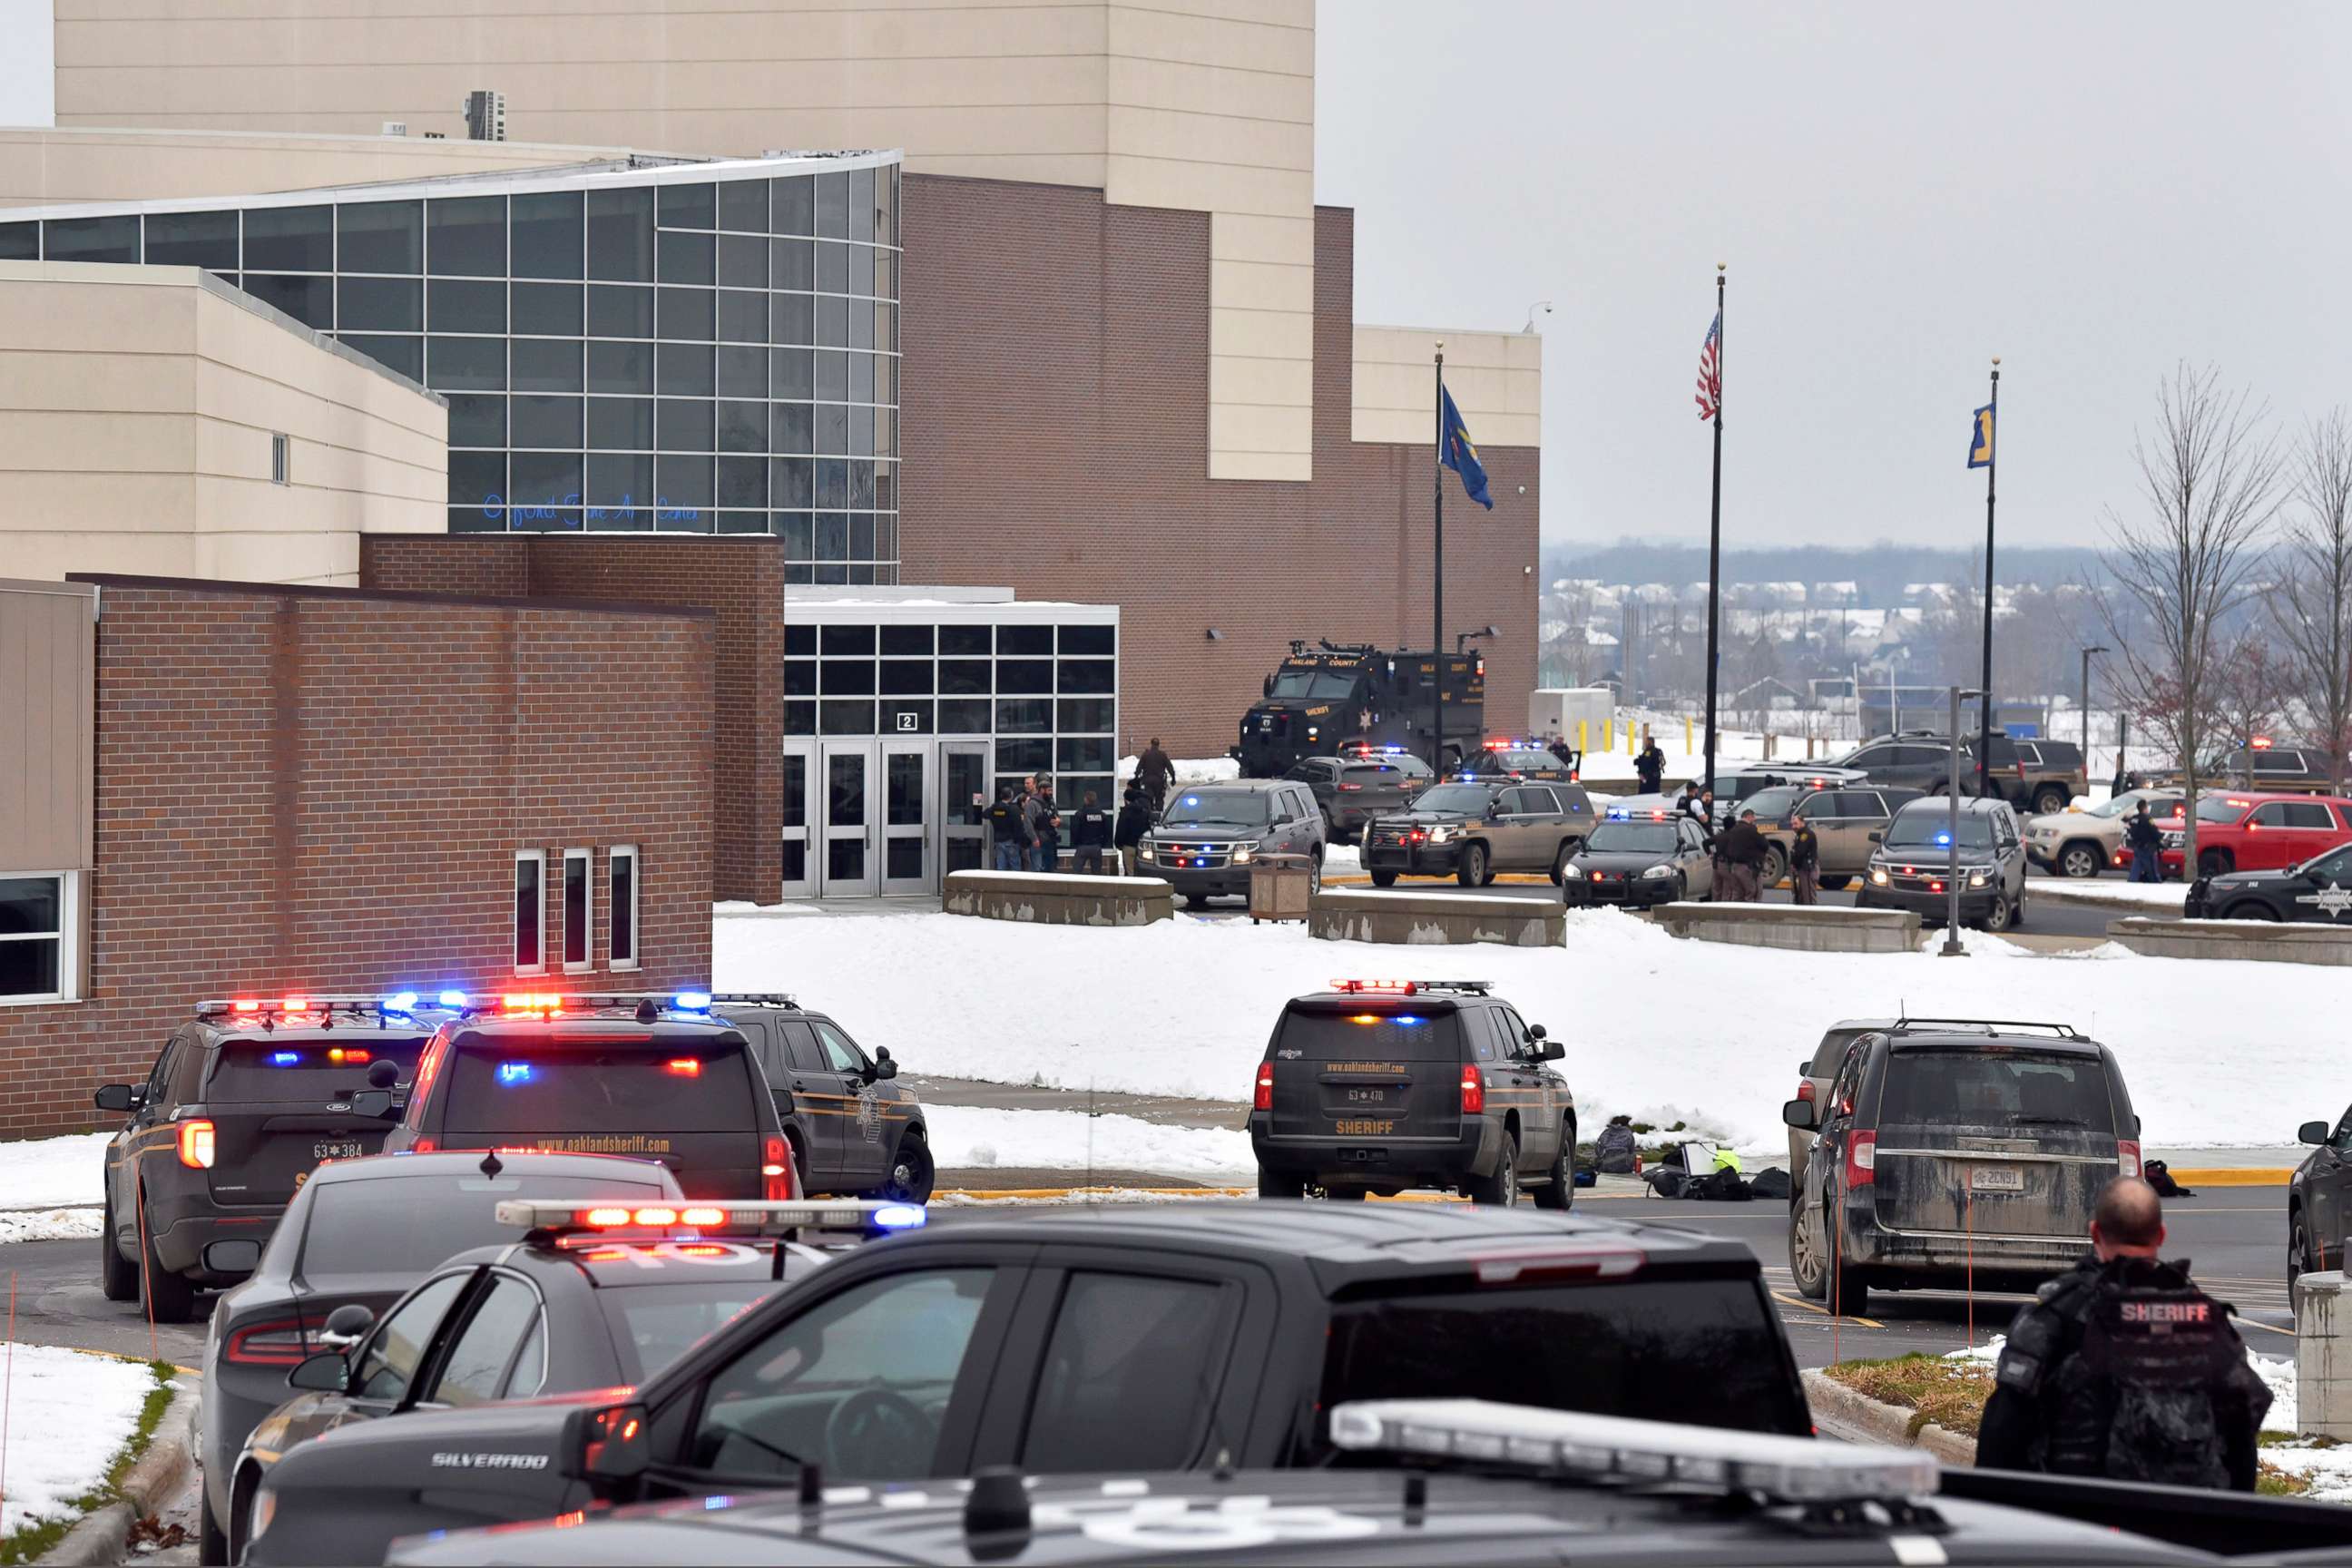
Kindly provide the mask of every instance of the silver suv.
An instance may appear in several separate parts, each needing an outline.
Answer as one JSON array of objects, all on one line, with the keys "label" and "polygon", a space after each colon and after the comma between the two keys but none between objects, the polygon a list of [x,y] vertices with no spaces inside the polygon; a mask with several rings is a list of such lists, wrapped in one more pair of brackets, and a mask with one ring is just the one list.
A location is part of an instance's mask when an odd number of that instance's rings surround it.
[{"label": "silver suv", "polygon": [[1960,920],[1963,923],[1998,933],[2023,921],[2027,864],[2019,824],[2008,801],[1974,797],[1954,801],[1948,798],[1916,800],[1897,811],[1884,831],[1872,836],[1875,846],[1856,900],[1857,907],[1908,909],[1931,923],[1948,918],[1957,803]]}]

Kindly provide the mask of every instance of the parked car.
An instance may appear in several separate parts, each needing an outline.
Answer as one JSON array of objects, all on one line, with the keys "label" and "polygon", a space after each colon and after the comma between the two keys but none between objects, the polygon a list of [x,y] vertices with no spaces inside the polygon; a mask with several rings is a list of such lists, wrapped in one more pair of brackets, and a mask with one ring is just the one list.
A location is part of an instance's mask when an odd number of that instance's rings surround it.
[{"label": "parked car", "polygon": [[2108,868],[2128,870],[2132,855],[2126,842],[2126,826],[2142,801],[2148,803],[2152,817],[2162,819],[2179,816],[2183,798],[2178,790],[2144,788],[2128,791],[2095,805],[2033,816],[2024,823],[2023,836],[2028,860],[2055,874],[2078,879],[2096,877]]},{"label": "parked car", "polygon": [[[1970,797],[1955,804],[1948,798],[1915,800],[1900,808],[1880,834],[1856,899],[1856,908],[1910,909],[1930,923],[1950,918],[1949,878],[1960,878],[1958,912],[1963,923],[1999,932],[2024,921],[2027,863],[2013,812],[2006,801]],[[1955,817],[1959,839],[1957,863],[1952,854]]]},{"label": "parked car", "polygon": [[[2087,788],[2085,767],[2079,748],[2072,743],[2048,740],[2019,741],[1998,731],[1991,736],[1988,774],[1992,793],[2021,810],[2045,814],[2061,811]],[[1916,789],[1929,795],[1949,793],[1953,763],[1950,740],[1938,731],[1911,731],[1870,741],[1837,761],[1838,765],[1863,771],[1873,783]],[[1979,794],[1974,734],[1962,737],[1958,792],[1969,796]]]},{"label": "parked car", "polygon": [[1514,779],[1567,783],[1579,780],[1579,768],[1577,764],[1535,742],[1496,738],[1468,757],[1449,776],[1468,779],[1501,776]]},{"label": "parked car", "polygon": [[[1902,1024],[1900,1019],[1847,1019],[1830,1026],[1810,1057],[1801,1059],[1796,1099],[1825,1104],[1829,1089],[1843,1059],[1847,1047],[1864,1034],[1891,1030]],[[1814,1130],[1791,1124],[1788,1128],[1789,1164],[1791,1179],[1790,1205],[1800,1202]]]},{"label": "parked car", "polygon": [[2347,1109],[2336,1121],[2313,1121],[2303,1123],[2298,1131],[2299,1142],[2315,1146],[2297,1167],[2290,1180],[2287,1197],[2288,1247],[2286,1271],[2292,1299],[2299,1300],[2298,1280],[2301,1274],[2344,1268],[2346,1246],[2352,1245],[2352,1109]]},{"label": "parked car", "polygon": [[2346,846],[2281,871],[2240,871],[2192,881],[2184,900],[2184,917],[2325,923],[2352,929],[2352,846]]},{"label": "parked car", "polygon": [[1755,810],[1759,827],[1769,842],[1760,880],[1769,889],[1787,876],[1789,847],[1794,834],[1792,816],[1801,811],[1818,839],[1820,886],[1835,892],[1866,871],[1874,847],[1873,835],[1883,833],[1895,811],[1922,795],[1916,790],[1866,784],[1844,784],[1824,788],[1809,782],[1762,790],[1743,802],[1742,810]]},{"label": "parked car", "polygon": [[2258,743],[2226,753],[2209,764],[2207,776],[2217,782],[2224,780],[2235,787],[2284,793],[2295,792],[2326,793],[2331,786],[2326,752],[2292,746],[2277,746]]},{"label": "parked car", "polygon": [[[2232,791],[2200,795],[2197,804],[2198,876],[2210,879],[2236,870],[2279,869],[2295,866],[2352,839],[2352,800],[2296,794],[2258,794]],[[2168,877],[2185,874],[2185,823],[2177,816],[2163,826],[2162,866]]]},{"label": "parked car", "polygon": [[1170,797],[1160,818],[1138,847],[1139,865],[1170,882],[1190,908],[1202,908],[1213,896],[1247,896],[1252,866],[1260,855],[1277,854],[1303,857],[1314,886],[1319,888],[1327,839],[1321,810],[1307,786],[1286,780],[1244,780],[1186,788]]},{"label": "parked car", "polygon": [[803,1008],[789,995],[719,995],[711,1000],[712,1016],[741,1031],[766,1082],[795,1162],[802,1193],[862,1194],[890,1201],[922,1204],[930,1196],[935,1173],[925,1111],[914,1091],[896,1081],[900,1068],[886,1046],[870,1055],[830,1016]]},{"label": "parked car", "polygon": [[1561,880],[1565,865],[1588,837],[1596,819],[1591,798],[1580,784],[1483,781],[1442,783],[1419,795],[1406,813],[1381,817],[1365,827],[1361,860],[1375,886],[1391,887],[1402,876],[1453,876],[1465,887],[1485,886],[1501,872],[1548,872],[1554,883]]},{"label": "parked car", "polygon": [[1563,902],[1570,908],[1610,906],[1641,910],[1695,897],[1703,899],[1712,893],[1713,860],[1701,827],[1690,816],[1659,808],[1636,813],[1612,806],[1563,870]]},{"label": "parked car", "polygon": [[2080,1258],[2097,1193],[2109,1178],[2140,1173],[2139,1125],[2113,1052],[2063,1024],[1914,1021],[1861,1036],[1848,1045],[1826,1096],[1788,1101],[1783,1119],[1792,1128],[1815,1131],[1789,1235],[1790,1267],[1801,1293],[1847,1315],[1864,1312],[1869,1290],[1928,1288],[2029,1291]]},{"label": "parked car", "polygon": [[1356,836],[1369,818],[1405,808],[1434,778],[1427,763],[1397,746],[1351,754],[1307,758],[1283,776],[1308,787],[1323,815],[1328,840],[1342,843]]},{"label": "parked car", "polygon": [[1719,769],[1704,787],[1712,787],[1715,795],[1715,816],[1717,824],[1727,824],[1761,792],[1786,787],[1827,788],[1842,783],[1864,783],[1867,777],[1857,770],[1832,765],[1791,764],[1748,763],[1736,768]]}]

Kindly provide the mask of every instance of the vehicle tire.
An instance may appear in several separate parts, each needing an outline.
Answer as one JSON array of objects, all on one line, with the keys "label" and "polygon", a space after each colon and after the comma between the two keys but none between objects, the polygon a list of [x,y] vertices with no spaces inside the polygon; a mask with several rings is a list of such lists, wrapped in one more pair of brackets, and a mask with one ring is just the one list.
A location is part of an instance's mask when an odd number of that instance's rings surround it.
[{"label": "vehicle tire", "polygon": [[807,1157],[803,1141],[795,1129],[788,1127],[784,1132],[793,1164],[796,1189],[804,1197],[813,1192],[809,1184]]},{"label": "vehicle tire", "polygon": [[1791,1207],[1788,1247],[1790,1270],[1801,1296],[1818,1302],[1828,1298],[1829,1274],[1820,1209],[1800,1205]]},{"label": "vehicle tire", "polygon": [[1822,890],[1832,892],[1843,891],[1850,885],[1853,879],[1848,876],[1837,876],[1822,875],[1818,878],[1818,886]]},{"label": "vehicle tire", "polygon": [[1573,1123],[1563,1123],[1559,1151],[1549,1171],[1549,1182],[1533,1192],[1534,1204],[1539,1208],[1565,1212],[1572,1207],[1574,1201],[1574,1143],[1575,1132]]},{"label": "vehicle tire", "polygon": [[2044,784],[2035,791],[2032,798],[2032,811],[2038,815],[2054,815],[2064,811],[2071,801],[2071,795],[2060,786],[2053,784]]},{"label": "vehicle tire", "polygon": [[121,1254],[110,1199],[103,1205],[100,1268],[101,1292],[105,1300],[117,1302],[133,1301],[138,1298],[138,1267]]},{"label": "vehicle tire", "polygon": [[260,1480],[257,1470],[249,1468],[232,1479],[231,1488],[230,1512],[224,1561],[231,1564],[238,1562],[251,1543],[250,1529],[253,1502]]},{"label": "vehicle tire", "polygon": [[1380,888],[1392,887],[1397,881],[1399,873],[1391,869],[1373,869],[1369,872],[1370,879],[1374,886]]},{"label": "vehicle tire", "polygon": [[1577,848],[1577,841],[1564,838],[1557,853],[1549,872],[1549,879],[1554,885],[1565,885],[1565,867],[1572,859]]},{"label": "vehicle tire", "polygon": [[1504,1135],[1494,1174],[1487,1177],[1471,1176],[1465,1184],[1468,1196],[1474,1203],[1508,1207],[1515,1205],[1518,1195],[1517,1163],[1518,1152],[1517,1140],[1507,1132]]},{"label": "vehicle tire", "polygon": [[2098,877],[2104,868],[2104,857],[2094,844],[2078,841],[2065,845],[2057,856],[2056,868],[2060,875],[2074,879],[2091,879]]},{"label": "vehicle tire", "polygon": [[1689,896],[1686,874],[1678,869],[1675,876],[1673,902],[1687,901]]},{"label": "vehicle tire", "polygon": [[1323,847],[1318,845],[1317,853],[1311,859],[1308,868],[1310,898],[1321,890],[1324,872],[1323,855]]},{"label": "vehicle tire", "polygon": [[1299,1199],[1305,1196],[1305,1184],[1302,1180],[1268,1172],[1261,1168],[1258,1176],[1258,1196],[1262,1199]]},{"label": "vehicle tire", "polygon": [[152,1235],[142,1228],[140,1286],[145,1306],[155,1323],[184,1323],[193,1318],[197,1287],[185,1277],[166,1270],[152,1251]]},{"label": "vehicle tire", "polygon": [[1206,908],[1208,900],[1207,895],[1189,892],[1183,895],[1185,907],[1191,910],[1197,910]]},{"label": "vehicle tire", "polygon": [[1463,847],[1457,867],[1456,879],[1459,885],[1467,888],[1482,886],[1491,879],[1489,851],[1485,845],[1475,842]]},{"label": "vehicle tire", "polygon": [[2316,1260],[2313,1258],[2307,1221],[2303,1211],[2298,1207],[2292,1215],[2287,1261],[2287,1279],[2290,1299],[2290,1309],[2299,1320],[2302,1291],[2298,1280],[2303,1273],[2316,1271]]},{"label": "vehicle tire", "polygon": [[2008,900],[1997,897],[1979,923],[1981,930],[1996,934],[2008,931],[2013,923],[2012,910]]},{"label": "vehicle tire", "polygon": [[2021,926],[2025,922],[2027,901],[2026,885],[2021,881],[2019,892],[2012,907],[2011,922],[2012,927]]},{"label": "vehicle tire", "polygon": [[1364,1201],[1369,1196],[1369,1190],[1362,1187],[1343,1186],[1336,1188],[1327,1188],[1323,1190],[1323,1196],[1327,1201],[1357,1202]]},{"label": "vehicle tire", "polygon": [[2198,863],[2200,876],[2210,878],[2227,874],[2234,869],[2234,857],[2230,851],[2222,849],[2208,849],[2200,852]]},{"label": "vehicle tire", "polygon": [[935,1184],[935,1163],[924,1138],[911,1129],[901,1137],[887,1179],[876,1195],[887,1201],[916,1205],[927,1204]]},{"label": "vehicle tire", "polygon": [[1859,1270],[1851,1267],[1839,1266],[1832,1268],[1829,1300],[1833,1313],[1846,1317],[1860,1317],[1867,1314],[1869,1304],[1868,1289],[1862,1279]]},{"label": "vehicle tire", "polygon": [[2267,905],[2252,900],[2241,900],[2221,911],[2217,918],[2227,920],[2242,920],[2277,921],[2280,918],[2277,912]]},{"label": "vehicle tire", "polygon": [[208,1568],[230,1563],[227,1536],[213,1510],[209,1491],[199,1478],[200,1509],[198,1541],[198,1562]]},{"label": "vehicle tire", "polygon": [[1789,875],[1789,862],[1787,853],[1776,843],[1768,844],[1766,857],[1760,870],[1760,888],[1768,889],[1777,887]]}]

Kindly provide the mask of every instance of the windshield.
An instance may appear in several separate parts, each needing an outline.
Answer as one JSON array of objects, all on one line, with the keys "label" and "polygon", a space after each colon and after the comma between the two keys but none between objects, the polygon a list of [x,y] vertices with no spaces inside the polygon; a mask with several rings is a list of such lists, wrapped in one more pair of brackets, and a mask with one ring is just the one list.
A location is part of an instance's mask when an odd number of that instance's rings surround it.
[{"label": "windshield", "polygon": [[614,1173],[484,1177],[470,1168],[462,1174],[375,1177],[320,1184],[314,1193],[301,1245],[299,1272],[310,1280],[331,1275],[396,1273],[416,1276],[462,1250],[519,1239],[516,1226],[498,1223],[494,1208],[502,1200],[544,1197],[667,1197],[671,1191],[658,1168],[614,1162]]},{"label": "windshield", "polygon": [[1549,751],[1515,749],[1495,752],[1496,759],[1505,769],[1525,771],[1556,768],[1559,765],[1559,759]]},{"label": "windshield", "polygon": [[1677,843],[1676,828],[1671,824],[1605,821],[1592,828],[1585,847],[1587,852],[1669,854],[1675,849]]},{"label": "windshield", "polygon": [[[1886,831],[1885,845],[1887,849],[1948,848],[1950,845],[1951,815],[1948,808],[1929,807],[1925,809],[1906,809],[1896,816]],[[1963,812],[1958,818],[1959,847],[1970,849],[1990,849],[1992,840],[1990,816]]]},{"label": "windshield", "polygon": [[331,1100],[367,1086],[367,1075],[373,1062],[390,1060],[399,1070],[399,1081],[410,1081],[423,1047],[423,1037],[387,1038],[383,1031],[354,1029],[349,1042],[310,1039],[277,1045],[266,1040],[235,1040],[226,1045],[216,1057],[205,1086],[206,1098],[217,1103]]},{"label": "windshield", "polygon": [[1476,815],[1486,810],[1491,797],[1490,793],[1483,787],[1468,784],[1442,784],[1428,789],[1414,799],[1412,808],[1417,811]]},{"label": "windshield", "polygon": [[2246,813],[2249,803],[2243,800],[2221,796],[2205,796],[2199,801],[2196,816],[2200,823],[2234,824]]},{"label": "windshield", "polygon": [[502,1041],[496,1037],[468,1040],[455,1055],[443,1128],[451,1134],[521,1133],[593,1130],[597,1133],[665,1132],[669,1133],[752,1132],[758,1128],[751,1095],[765,1087],[753,1081],[742,1046],[713,1037],[676,1044],[562,1042],[530,1035]]},{"label": "windshield", "polygon": [[2129,791],[2087,809],[2088,815],[2107,820],[2132,814],[2143,799],[2149,803],[2151,814],[2157,816],[2175,816],[2179,814],[2180,797],[2158,795],[2147,791]]},{"label": "windshield", "polygon": [[1198,790],[1188,792],[1170,801],[1162,816],[1160,826],[1218,823],[1238,826],[1258,826],[1268,822],[1269,795],[1259,792],[1237,790]]},{"label": "windshield", "polygon": [[1757,792],[1746,801],[1747,807],[1757,812],[1759,819],[1770,820],[1781,817],[1799,801],[1813,792],[1808,787],[1777,786]]},{"label": "windshield", "polygon": [[1899,1050],[1893,1053],[1881,1101],[1880,1124],[2073,1127],[2113,1134],[2115,1126],[2104,1064],[2095,1056],[2049,1053],[1994,1046],[1965,1049]]},{"label": "windshield", "polygon": [[1276,1047],[1285,1053],[1301,1053],[1283,1058],[1321,1063],[1373,1058],[1401,1060],[1454,1060],[1460,1055],[1458,1014],[1451,1010],[1420,1015],[1409,1010],[1412,1004],[1394,1005],[1367,1004],[1367,1011],[1347,1015],[1316,1011],[1291,1011],[1284,1016]]},{"label": "windshield", "polygon": [[[621,1353],[623,1380],[634,1384],[666,1367],[687,1350],[781,1287],[780,1283],[759,1278],[738,1278],[677,1284],[632,1285],[598,1290],[597,1299]],[[730,1252],[751,1253],[738,1244],[719,1244]]]},{"label": "windshield", "polygon": [[1285,700],[1344,700],[1354,691],[1357,678],[1354,672],[1339,672],[1318,668],[1286,668],[1276,674],[1267,697]]}]

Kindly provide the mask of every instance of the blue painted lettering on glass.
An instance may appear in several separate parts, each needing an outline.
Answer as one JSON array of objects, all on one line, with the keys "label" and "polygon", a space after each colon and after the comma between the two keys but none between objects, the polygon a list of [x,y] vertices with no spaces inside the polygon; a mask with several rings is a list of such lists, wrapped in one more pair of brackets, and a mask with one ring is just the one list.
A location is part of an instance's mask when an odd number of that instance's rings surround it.
[{"label": "blue painted lettering on glass", "polygon": [[[566,515],[581,511],[582,495],[572,491],[552,500],[509,505],[497,492],[485,494],[481,506],[482,516],[493,521],[509,515],[516,522],[549,522],[578,524],[575,518]],[[589,522],[634,521],[638,516],[633,494],[625,493],[616,506],[595,505],[585,508],[584,518]],[[657,522],[698,522],[701,508],[672,505],[666,497],[656,496],[652,517]]]}]

